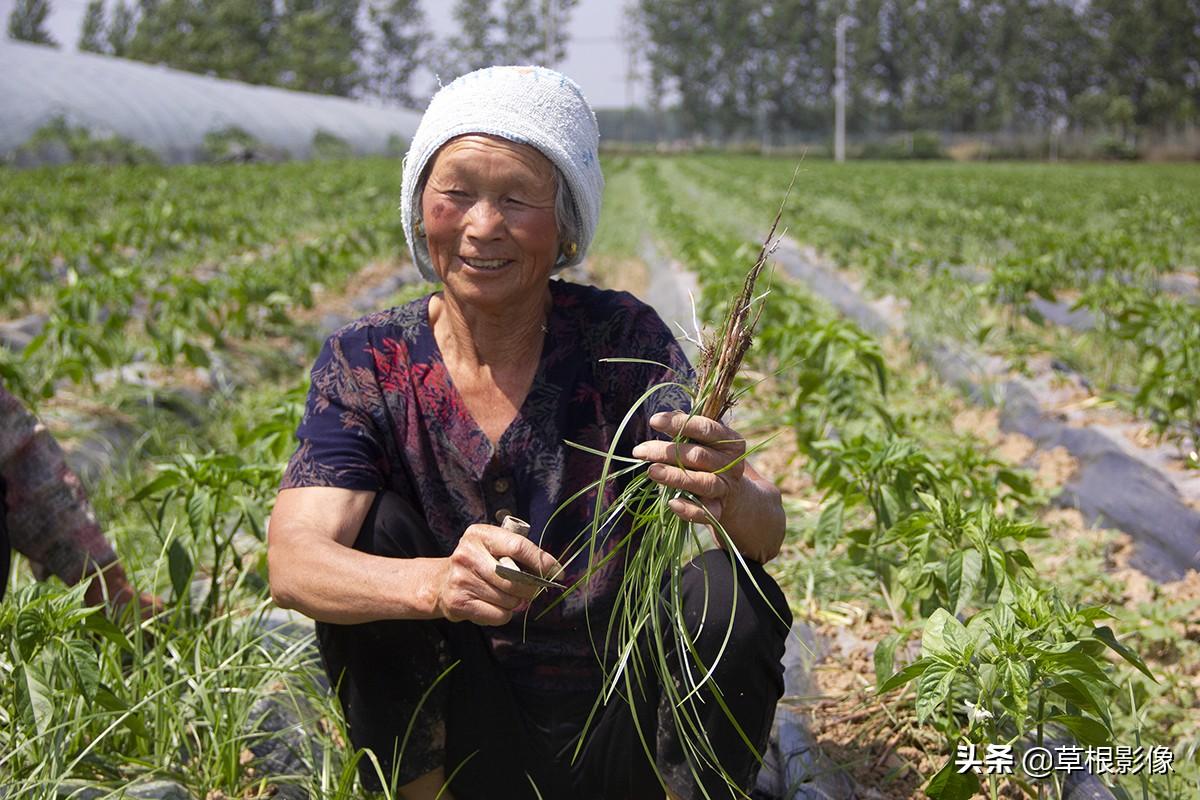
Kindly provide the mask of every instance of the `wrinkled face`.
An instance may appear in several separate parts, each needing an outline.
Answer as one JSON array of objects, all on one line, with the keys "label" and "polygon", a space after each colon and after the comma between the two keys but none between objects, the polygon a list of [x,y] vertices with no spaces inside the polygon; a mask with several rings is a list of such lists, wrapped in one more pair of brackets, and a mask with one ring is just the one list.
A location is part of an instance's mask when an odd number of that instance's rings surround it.
[{"label": "wrinkled face", "polygon": [[450,296],[463,303],[494,309],[540,301],[557,258],[559,247],[555,210],[556,185],[552,163],[534,148],[487,135],[466,135],[452,140],[438,150],[420,201],[431,262]]}]

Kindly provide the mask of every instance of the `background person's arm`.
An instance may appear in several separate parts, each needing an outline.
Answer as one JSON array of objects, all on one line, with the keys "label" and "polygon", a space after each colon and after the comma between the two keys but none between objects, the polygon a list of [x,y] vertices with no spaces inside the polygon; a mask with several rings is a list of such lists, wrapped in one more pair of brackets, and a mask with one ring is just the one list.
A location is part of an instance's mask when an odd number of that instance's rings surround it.
[{"label": "background person's arm", "polygon": [[139,593],[129,581],[112,547],[103,534],[79,479],[68,467],[62,449],[44,425],[13,395],[0,386],[0,470],[6,483],[7,531],[12,548],[29,559],[39,579],[54,574],[70,586],[92,577],[84,601],[94,606],[106,601],[115,612],[136,599],[144,616],[157,610],[161,604],[153,595]]},{"label": "background person's arm", "polygon": [[268,553],[271,595],[279,606],[296,610],[318,621],[342,624],[354,624],[387,619],[445,619],[488,625],[505,624],[522,603],[532,598],[536,591],[495,575],[497,559],[506,555],[545,574],[557,574],[558,562],[527,539],[492,525],[472,525],[467,529],[454,552],[447,558],[390,558],[363,553],[352,548],[376,493],[327,487],[306,487],[281,490],[271,516],[268,534]]}]

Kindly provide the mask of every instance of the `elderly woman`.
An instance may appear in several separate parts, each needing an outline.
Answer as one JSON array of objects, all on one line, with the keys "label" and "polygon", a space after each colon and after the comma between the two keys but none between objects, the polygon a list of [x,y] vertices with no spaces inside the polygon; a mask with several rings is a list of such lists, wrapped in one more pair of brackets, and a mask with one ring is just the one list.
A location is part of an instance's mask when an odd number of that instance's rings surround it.
[{"label": "elderly woman", "polygon": [[[270,587],[276,602],[317,619],[321,654],[345,712],[352,744],[373,750],[386,780],[408,797],[432,797],[450,780],[445,798],[618,798],[731,796],[718,769],[688,767],[657,686],[609,702],[587,721],[602,684],[603,637],[623,563],[618,557],[547,612],[554,596],[497,574],[498,559],[509,557],[530,573],[557,574],[593,511],[600,459],[565,442],[607,451],[626,414],[653,385],[691,373],[686,358],[654,310],[625,294],[550,279],[555,270],[581,262],[596,229],[602,190],[596,119],[574,82],[542,68],[494,67],[466,75],[440,90],[427,109],[404,164],[402,212],[412,258],[427,278],[442,282],[441,291],[400,307],[366,316],[331,335],[315,363],[307,408],[269,527]],[[664,389],[639,406],[617,442],[617,453],[649,461],[649,478],[695,497],[672,501],[672,511],[690,522],[718,518],[744,556],[762,593],[734,575],[739,561],[714,548],[685,569],[685,609],[706,659],[720,651],[731,611],[734,630],[714,677],[738,726],[731,725],[717,702],[704,703],[705,727],[727,775],[748,789],[759,763],[738,728],[763,751],[782,683],[779,662],[790,617],[781,593],[759,565],[778,553],[785,526],[779,492],[742,460],[743,438],[716,421],[681,413],[685,398]],[[497,526],[509,513],[531,522],[530,539]],[[580,558],[567,563],[560,579],[574,583],[588,567]],[[375,768],[364,758],[359,771],[368,788],[380,787]],[[632,356],[669,367],[603,361]],[[611,548],[630,523],[624,519],[602,547]],[[667,438],[681,433],[692,442],[677,449]],[[621,486],[602,488],[610,501]]]}]

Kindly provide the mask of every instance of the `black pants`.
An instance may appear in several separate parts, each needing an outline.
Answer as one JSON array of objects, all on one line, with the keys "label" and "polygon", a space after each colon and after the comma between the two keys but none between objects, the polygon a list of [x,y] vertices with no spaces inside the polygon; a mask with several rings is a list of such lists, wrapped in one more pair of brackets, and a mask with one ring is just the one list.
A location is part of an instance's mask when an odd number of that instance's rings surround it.
[{"label": "black pants", "polygon": [[[630,701],[614,697],[593,719],[578,758],[571,763],[578,737],[561,736],[563,715],[569,718],[568,728],[578,734],[590,705],[580,709],[519,706],[478,625],[441,621],[385,621],[349,626],[317,623],[318,642],[331,683],[337,687],[353,746],[373,750],[385,774],[401,785],[442,766],[456,798],[568,798],[572,800],[662,797],[662,788],[643,741],[655,752],[658,767],[672,789],[683,797],[703,797],[703,789],[695,786],[658,687],[646,687]],[[742,571],[737,580],[737,601],[731,602],[735,571],[743,568],[722,551],[708,551],[685,568],[683,582],[685,620],[700,631],[695,644],[705,664],[722,648],[732,607],[734,611],[733,630],[713,677],[730,711],[759,753],[764,753],[776,703],[783,691],[781,660],[791,616],[782,592],[760,565],[750,563],[750,572],[766,600]],[[377,497],[354,544],[357,550],[390,557],[440,557],[424,519],[401,497],[385,492]],[[758,761],[707,689],[697,708],[723,769],[747,790],[757,774]],[[701,781],[712,798],[733,796],[717,771],[701,770]],[[367,788],[380,788],[373,764],[364,758],[359,773]],[[394,758],[408,734],[399,766]],[[444,752],[429,745],[444,739]]]}]

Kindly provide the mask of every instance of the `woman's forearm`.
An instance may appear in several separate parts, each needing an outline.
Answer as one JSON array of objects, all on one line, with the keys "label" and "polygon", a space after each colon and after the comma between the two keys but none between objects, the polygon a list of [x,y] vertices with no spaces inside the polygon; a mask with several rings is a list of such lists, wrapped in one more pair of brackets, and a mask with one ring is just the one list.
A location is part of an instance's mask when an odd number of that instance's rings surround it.
[{"label": "woman's forearm", "polygon": [[742,490],[724,505],[721,517],[722,525],[741,553],[748,558],[763,563],[773,559],[780,551],[786,530],[786,519],[782,504],[781,493],[775,485],[760,476],[747,464]]},{"label": "woman's forearm", "polygon": [[518,607],[532,599],[538,590],[497,575],[494,567],[505,556],[541,575],[556,575],[563,569],[555,559],[523,536],[492,525],[476,524],[466,528],[451,554],[445,558],[395,558],[372,555],[352,548],[376,496],[375,492],[324,487],[283,489],[277,498],[268,531],[268,552],[271,595],[280,607],[295,609],[318,621],[342,624],[355,624],[380,620],[466,620],[485,625],[505,625]]},{"label": "woman's forearm", "polygon": [[366,554],[332,540],[308,541],[298,546],[285,541],[273,544],[269,550],[270,585],[272,597],[279,606],[296,610],[317,621],[344,624],[354,624],[389,619],[432,619],[440,617],[436,587],[447,560],[427,558],[390,558]]}]

